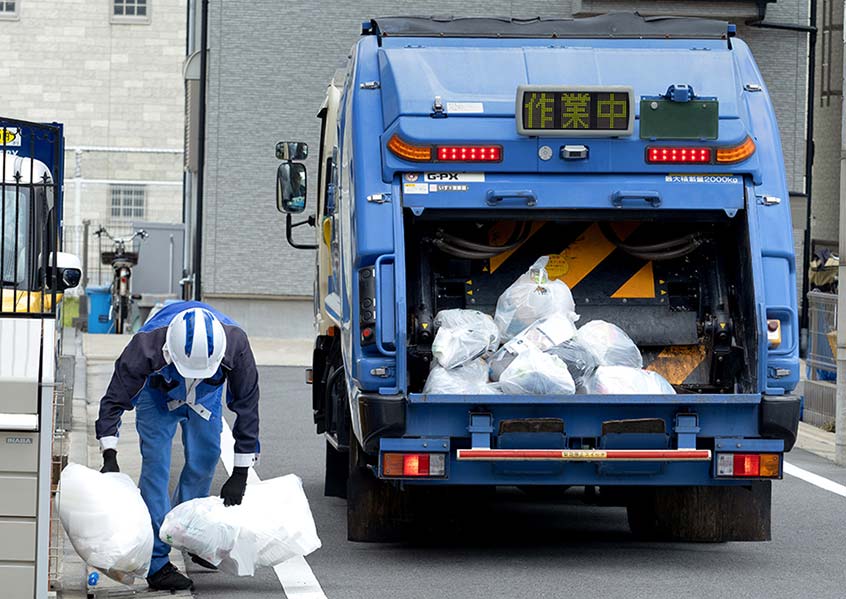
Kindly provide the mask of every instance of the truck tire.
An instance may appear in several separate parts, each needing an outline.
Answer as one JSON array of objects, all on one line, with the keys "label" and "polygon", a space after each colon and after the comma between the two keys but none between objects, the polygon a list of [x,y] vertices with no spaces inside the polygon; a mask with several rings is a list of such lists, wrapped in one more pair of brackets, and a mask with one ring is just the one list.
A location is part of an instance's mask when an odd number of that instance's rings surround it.
[{"label": "truck tire", "polygon": [[325,464],[324,495],[328,497],[332,497],[347,498],[347,482],[349,471],[349,457],[348,452],[337,450],[327,439],[326,443]]},{"label": "truck tire", "polygon": [[696,542],[771,541],[771,481],[753,481],[749,486],[716,487],[712,486],[642,488],[632,493],[627,506],[628,523],[633,534],[643,540]]},{"label": "truck tire", "polygon": [[389,542],[401,540],[405,535],[410,511],[407,495],[397,486],[377,478],[367,465],[366,456],[353,433],[351,432],[349,458],[349,474],[347,482],[347,518],[348,540],[358,542]]}]

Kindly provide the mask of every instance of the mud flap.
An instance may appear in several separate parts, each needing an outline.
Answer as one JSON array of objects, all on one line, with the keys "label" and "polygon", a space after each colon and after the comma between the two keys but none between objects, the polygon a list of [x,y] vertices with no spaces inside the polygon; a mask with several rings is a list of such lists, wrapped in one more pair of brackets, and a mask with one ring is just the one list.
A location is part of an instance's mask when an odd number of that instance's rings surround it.
[{"label": "mud flap", "polygon": [[354,435],[351,435],[349,458],[349,475],[347,481],[347,524],[348,540],[360,542],[387,542],[398,541],[406,536],[411,511],[408,494],[396,485],[377,478],[367,465],[365,455]]},{"label": "mud flap", "polygon": [[629,524],[633,534],[643,539],[654,540],[693,542],[771,541],[771,481],[753,481],[750,486],[717,487],[713,486],[640,488],[627,505]]}]

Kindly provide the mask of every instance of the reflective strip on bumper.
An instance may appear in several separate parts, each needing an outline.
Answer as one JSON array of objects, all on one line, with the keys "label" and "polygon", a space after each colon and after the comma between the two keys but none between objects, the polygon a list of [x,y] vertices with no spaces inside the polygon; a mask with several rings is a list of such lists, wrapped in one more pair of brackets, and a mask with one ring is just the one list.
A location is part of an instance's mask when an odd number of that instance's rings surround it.
[{"label": "reflective strip on bumper", "polygon": [[457,454],[457,460],[462,461],[636,461],[711,461],[711,450],[690,450],[684,449],[672,450],[552,450],[528,449],[524,450],[469,449],[458,449]]}]

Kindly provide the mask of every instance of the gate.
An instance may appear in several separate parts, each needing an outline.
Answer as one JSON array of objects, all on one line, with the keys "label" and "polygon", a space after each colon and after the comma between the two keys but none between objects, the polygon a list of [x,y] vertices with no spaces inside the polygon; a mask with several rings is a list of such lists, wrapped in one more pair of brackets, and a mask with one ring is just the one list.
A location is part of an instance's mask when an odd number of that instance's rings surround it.
[{"label": "gate", "polygon": [[0,283],[2,287],[2,302],[0,306],[0,317],[9,315],[38,317],[56,314],[56,295],[54,281],[56,274],[56,253],[61,242],[59,231],[62,209],[63,147],[62,125],[57,124],[39,124],[0,117],[0,219]]}]

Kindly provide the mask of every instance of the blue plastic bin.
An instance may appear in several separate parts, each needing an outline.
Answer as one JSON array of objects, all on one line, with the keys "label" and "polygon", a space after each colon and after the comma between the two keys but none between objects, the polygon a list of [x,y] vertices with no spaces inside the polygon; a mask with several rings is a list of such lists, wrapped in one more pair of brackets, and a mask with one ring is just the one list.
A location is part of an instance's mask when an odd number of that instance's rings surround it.
[{"label": "blue plastic bin", "polygon": [[111,289],[109,285],[104,286],[90,286],[86,288],[86,294],[88,298],[88,332],[96,334],[107,334],[111,332],[113,328],[113,324],[110,317]]}]

